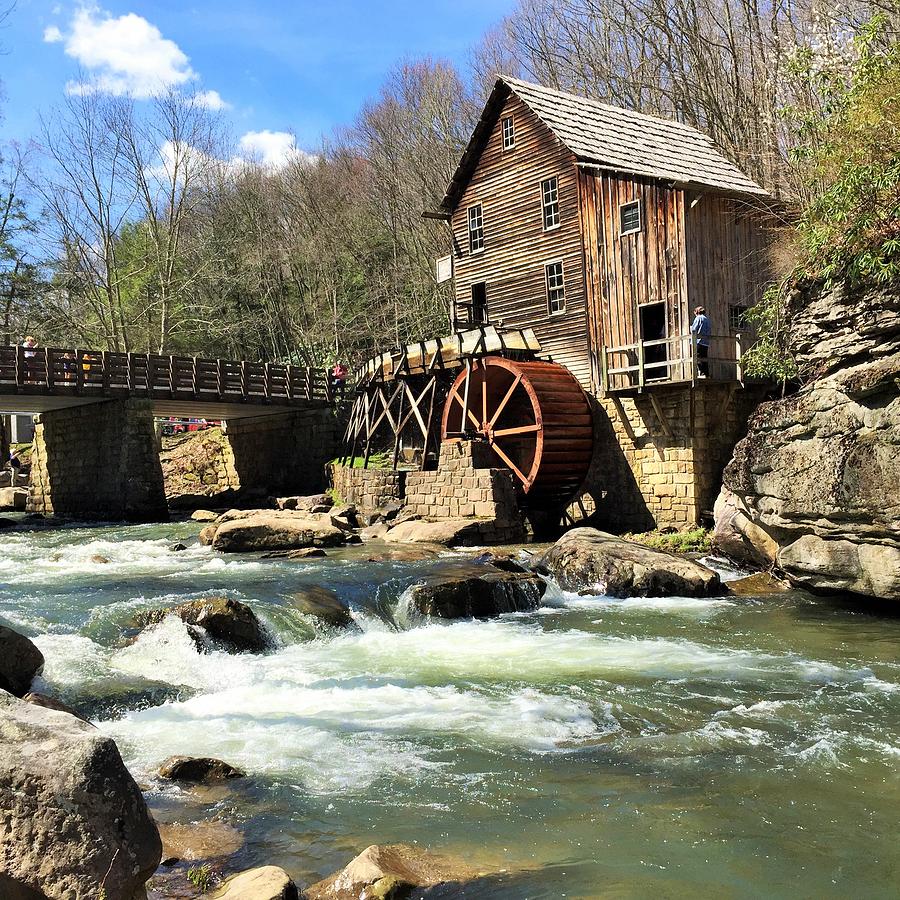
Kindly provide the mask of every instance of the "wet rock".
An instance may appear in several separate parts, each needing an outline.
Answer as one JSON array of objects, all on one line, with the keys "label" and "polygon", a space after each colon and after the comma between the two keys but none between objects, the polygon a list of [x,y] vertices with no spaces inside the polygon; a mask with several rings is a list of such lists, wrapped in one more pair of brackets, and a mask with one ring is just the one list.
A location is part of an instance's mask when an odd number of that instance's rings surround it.
[{"label": "wet rock", "polygon": [[226,880],[223,884],[208,895],[213,900],[297,900],[299,895],[296,885],[284,870],[276,866],[264,866],[242,872]]},{"label": "wet rock", "polygon": [[448,546],[483,543],[481,523],[470,519],[446,519],[435,521],[417,519],[403,521],[393,526],[383,538],[389,543],[427,543]]},{"label": "wet rock", "polygon": [[197,509],[191,514],[190,518],[194,521],[207,523],[216,521],[219,517],[220,513],[204,509]]},{"label": "wet rock", "polygon": [[377,552],[367,557],[367,561],[372,562],[388,561],[409,562],[416,562],[435,558],[442,548],[438,546],[430,547],[421,545],[415,546],[388,546],[378,546]]},{"label": "wet rock", "polygon": [[329,520],[333,526],[340,529],[345,532],[353,531],[358,525],[357,510],[355,506],[348,504],[344,504],[332,508],[329,514]]},{"label": "wet rock", "polygon": [[590,528],[574,528],[561,537],[536,565],[536,571],[553,575],[563,589],[619,597],[644,596],[718,596],[724,592],[718,575],[700,563],[661,551]]},{"label": "wet rock", "polygon": [[11,629],[0,625],[0,688],[20,698],[27,693],[34,677],[43,671],[44,658],[41,652],[30,639]]},{"label": "wet rock", "polygon": [[0,517],[0,529],[4,529],[14,527],[18,524],[14,520],[2,517]]},{"label": "wet rock", "polygon": [[363,543],[363,541],[359,534],[352,533],[346,535],[346,544],[351,545],[358,545]]},{"label": "wet rock", "polygon": [[388,533],[388,526],[382,522],[378,522],[362,528],[359,534],[361,540],[365,542],[382,538]]},{"label": "wet rock", "polygon": [[197,758],[186,756],[173,756],[164,761],[158,771],[161,777],[172,781],[205,784],[220,782],[236,778],[246,777],[246,772],[223,761],[213,758]]},{"label": "wet rock", "polygon": [[343,545],[346,539],[343,531],[326,522],[288,511],[258,511],[251,515],[222,519],[217,525],[211,540],[213,549],[224,552],[243,552],[265,550],[298,549],[312,546],[319,547],[330,547]]},{"label": "wet rock", "polygon": [[187,550],[187,545],[179,542],[172,545],[169,547],[170,552],[179,552]]},{"label": "wet rock", "polygon": [[28,490],[23,488],[8,487],[6,488],[0,488],[0,510],[4,510],[25,511],[28,498]]},{"label": "wet rock", "polygon": [[403,504],[399,502],[392,502],[383,505],[378,508],[377,512],[380,513],[382,519],[387,522],[394,521],[403,509]]},{"label": "wet rock", "polygon": [[348,606],[334,591],[320,586],[307,586],[292,595],[291,600],[291,605],[300,612],[313,616],[332,626],[343,627],[353,624],[353,619]]},{"label": "wet rock", "polygon": [[480,873],[466,863],[405,844],[371,845],[350,862],[344,869],[306,889],[306,897],[310,900],[356,900],[360,898],[397,898],[410,896],[412,891],[444,885],[459,885],[460,889],[466,883],[479,877]]},{"label": "wet rock", "polygon": [[41,693],[29,691],[21,698],[26,702],[31,703],[44,708],[56,710],[73,716],[89,724],[93,725],[89,720],[75,709],[59,699]]},{"label": "wet rock", "polygon": [[410,589],[410,600],[413,608],[423,615],[447,618],[492,617],[504,613],[537,609],[547,586],[544,581],[533,573],[511,573],[486,568],[483,572],[435,575]]},{"label": "wet rock", "polygon": [[90,557],[90,561],[95,564],[101,564],[99,565],[110,564],[110,559],[100,554],[94,554]]},{"label": "wet rock", "polygon": [[327,512],[333,507],[333,499],[328,494],[314,494],[316,495],[283,497],[276,499],[276,505],[279,510],[298,510],[312,513]]},{"label": "wet rock", "polygon": [[159,834],[139,789],[124,764],[113,741],[93,727],[68,714],[15,699],[9,695],[0,696],[0,842],[3,851],[0,893],[4,898],[64,898],[68,900],[96,900],[101,887],[108,898],[133,898],[159,865],[162,850]]},{"label": "wet rock", "polygon": [[266,559],[277,559],[300,560],[326,557],[327,553],[322,548],[301,548],[303,549],[291,550],[273,551],[268,553],[264,553],[261,558]]},{"label": "wet rock", "polygon": [[[250,607],[231,598],[213,597],[188,602],[175,607],[148,611],[138,615],[134,623],[140,628],[160,623],[167,615],[177,615],[186,625],[203,629],[209,637],[237,651],[261,651],[267,649],[269,642],[262,626]],[[198,645],[203,649],[202,641],[198,639]],[[195,638],[203,637],[192,632]]]},{"label": "wet rock", "polygon": [[218,526],[214,524],[205,526],[199,533],[198,536],[199,543],[204,546],[208,546],[212,545]]},{"label": "wet rock", "polygon": [[715,528],[712,540],[714,547],[719,551],[734,560],[752,565],[768,566],[774,563],[777,556],[778,543],[753,521],[752,515],[742,499],[727,489],[723,489],[717,498],[714,509]]},{"label": "wet rock", "polygon": [[206,821],[187,824],[171,823],[159,823],[158,827],[163,846],[164,866],[168,860],[170,866],[179,860],[193,861],[219,859],[233,855],[243,847],[245,840],[241,831],[225,822],[215,821]]},{"label": "wet rock", "polygon": [[785,593],[790,589],[789,585],[767,573],[757,573],[727,583],[727,587],[730,593],[740,596],[758,597]]}]

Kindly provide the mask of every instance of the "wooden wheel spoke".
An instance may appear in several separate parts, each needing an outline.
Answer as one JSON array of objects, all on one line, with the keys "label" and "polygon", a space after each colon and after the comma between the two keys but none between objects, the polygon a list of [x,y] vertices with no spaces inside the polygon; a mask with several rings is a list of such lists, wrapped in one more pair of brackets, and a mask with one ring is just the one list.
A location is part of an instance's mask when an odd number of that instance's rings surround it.
[{"label": "wooden wheel spoke", "polygon": [[539,432],[542,426],[538,423],[529,425],[495,430],[492,434],[496,437],[500,437]]},{"label": "wooden wheel spoke", "polygon": [[518,373],[494,413],[490,420],[489,425],[493,427],[509,401],[522,379],[522,374]]},{"label": "wooden wheel spoke", "polygon": [[528,484],[529,480],[496,442],[491,445],[493,449],[513,472],[515,473],[524,485]]}]

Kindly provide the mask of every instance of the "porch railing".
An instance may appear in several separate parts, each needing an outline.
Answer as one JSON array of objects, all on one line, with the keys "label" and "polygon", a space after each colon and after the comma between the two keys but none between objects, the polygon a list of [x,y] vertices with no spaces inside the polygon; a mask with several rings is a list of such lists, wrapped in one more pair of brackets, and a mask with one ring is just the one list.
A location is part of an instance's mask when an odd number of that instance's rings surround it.
[{"label": "porch railing", "polygon": [[642,390],[649,386],[670,383],[695,383],[699,380],[728,381],[743,383],[744,375],[742,360],[747,348],[748,336],[739,334],[711,335],[709,339],[708,356],[703,360],[696,334],[687,334],[653,340],[641,340],[635,343],[613,347],[603,347],[600,354],[601,384],[604,392],[631,390]]}]

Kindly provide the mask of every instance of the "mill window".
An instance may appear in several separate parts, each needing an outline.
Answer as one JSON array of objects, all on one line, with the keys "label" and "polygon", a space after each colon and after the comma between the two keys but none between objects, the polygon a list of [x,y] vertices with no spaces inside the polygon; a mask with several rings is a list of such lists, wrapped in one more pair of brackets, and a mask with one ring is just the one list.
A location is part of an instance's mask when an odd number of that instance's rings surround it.
[{"label": "mill window", "polygon": [[468,223],[469,249],[471,253],[475,253],[484,249],[484,229],[482,204],[478,204],[468,208]]},{"label": "mill window", "polygon": [[502,127],[503,149],[506,150],[512,149],[515,145],[515,134],[513,118],[511,116],[503,119],[502,122]]},{"label": "mill window", "polygon": [[641,201],[637,200],[620,205],[620,236],[636,233],[642,231],[642,212]]},{"label": "mill window", "polygon": [[565,291],[563,263],[559,261],[545,264],[545,273],[548,309],[550,315],[558,314],[565,312]]},{"label": "mill window", "polygon": [[751,325],[748,316],[749,307],[741,304],[731,304],[729,307],[729,328],[732,333],[745,332],[751,330]]},{"label": "mill window", "polygon": [[541,182],[543,229],[548,230],[557,227],[560,223],[559,201],[558,178],[555,176]]}]

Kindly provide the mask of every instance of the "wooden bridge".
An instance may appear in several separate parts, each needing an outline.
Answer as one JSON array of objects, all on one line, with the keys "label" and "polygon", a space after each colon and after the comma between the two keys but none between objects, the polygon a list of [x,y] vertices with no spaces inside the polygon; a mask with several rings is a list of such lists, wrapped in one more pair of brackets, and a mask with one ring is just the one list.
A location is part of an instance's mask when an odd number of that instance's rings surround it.
[{"label": "wooden bridge", "polygon": [[107,399],[151,399],[154,414],[220,419],[237,418],[330,404],[333,399],[328,371],[291,365],[176,356],[44,347],[0,346],[0,409],[24,413],[35,413],[98,402]]}]

